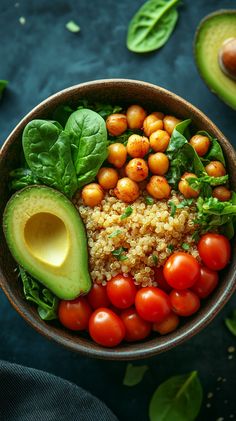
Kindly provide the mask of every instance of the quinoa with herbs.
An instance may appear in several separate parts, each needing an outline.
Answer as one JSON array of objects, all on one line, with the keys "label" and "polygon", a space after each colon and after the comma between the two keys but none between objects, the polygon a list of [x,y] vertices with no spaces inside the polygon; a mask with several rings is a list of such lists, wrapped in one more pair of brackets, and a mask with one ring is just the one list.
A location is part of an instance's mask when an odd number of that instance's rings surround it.
[{"label": "quinoa with herbs", "polygon": [[74,199],[83,221],[87,232],[91,276],[94,282],[104,284],[120,272],[132,274],[136,283],[145,286],[156,285],[154,269],[163,265],[169,256],[175,251],[187,248],[189,253],[198,258],[197,248],[193,238],[196,227],[194,223],[196,216],[196,211],[194,203],[187,207],[177,207],[185,198],[173,190],[170,199],[154,201],[150,205],[147,196],[141,195],[133,204],[129,205],[116,198],[112,189],[105,196],[100,205],[93,208],[84,205],[81,198]]}]

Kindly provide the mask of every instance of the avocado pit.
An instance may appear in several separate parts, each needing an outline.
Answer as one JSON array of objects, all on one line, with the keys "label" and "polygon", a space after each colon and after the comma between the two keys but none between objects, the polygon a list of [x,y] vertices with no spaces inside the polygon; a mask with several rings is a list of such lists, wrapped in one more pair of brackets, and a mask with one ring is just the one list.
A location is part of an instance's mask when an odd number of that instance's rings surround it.
[{"label": "avocado pit", "polygon": [[220,48],[218,58],[219,60],[219,64],[221,68],[222,71],[228,76],[233,79],[236,79],[236,38],[227,38],[222,45],[221,50]]}]

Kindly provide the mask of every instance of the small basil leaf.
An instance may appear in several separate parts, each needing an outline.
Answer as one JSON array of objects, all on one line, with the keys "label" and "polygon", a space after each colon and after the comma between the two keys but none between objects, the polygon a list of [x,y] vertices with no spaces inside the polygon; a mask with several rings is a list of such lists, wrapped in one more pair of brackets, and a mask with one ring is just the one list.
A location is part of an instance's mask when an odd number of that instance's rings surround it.
[{"label": "small basil leaf", "polygon": [[125,373],[123,381],[123,384],[126,386],[134,386],[138,384],[142,381],[144,375],[149,368],[147,365],[138,366],[134,366],[134,365],[130,363],[128,364],[127,364]]}]

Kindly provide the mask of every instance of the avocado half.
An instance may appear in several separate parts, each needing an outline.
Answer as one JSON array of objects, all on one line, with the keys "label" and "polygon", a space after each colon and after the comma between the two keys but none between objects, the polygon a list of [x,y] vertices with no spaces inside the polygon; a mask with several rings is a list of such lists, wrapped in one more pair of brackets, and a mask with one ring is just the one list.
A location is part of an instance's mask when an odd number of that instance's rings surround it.
[{"label": "avocado half", "polygon": [[8,202],[5,209],[3,219],[3,227],[7,243],[12,254],[15,259],[25,270],[46,287],[50,289],[57,297],[68,300],[76,298],[77,296],[88,292],[91,286],[91,281],[88,269],[88,260],[87,241],[85,229],[82,221],[78,212],[72,203],[61,193],[51,188],[37,185],[25,188],[12,196]]},{"label": "avocado half", "polygon": [[194,43],[194,48],[195,60],[200,74],[210,89],[214,93],[227,104],[234,109],[236,109],[236,81],[222,71],[219,62],[219,52],[224,42],[230,38],[236,38],[236,10],[220,10],[207,16],[201,21],[196,33]]}]

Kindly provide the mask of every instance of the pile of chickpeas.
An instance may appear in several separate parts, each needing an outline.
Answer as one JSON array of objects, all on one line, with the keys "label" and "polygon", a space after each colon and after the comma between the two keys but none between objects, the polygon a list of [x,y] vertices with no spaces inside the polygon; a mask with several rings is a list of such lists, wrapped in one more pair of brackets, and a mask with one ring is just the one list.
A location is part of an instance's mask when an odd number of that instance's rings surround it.
[{"label": "pile of chickpeas", "polygon": [[[93,207],[99,205],[103,199],[106,191],[113,189],[117,198],[127,203],[132,203],[139,197],[141,190],[146,189],[149,195],[158,200],[170,198],[171,188],[165,176],[168,171],[170,163],[168,157],[165,153],[169,143],[171,135],[175,127],[181,120],[171,115],[165,115],[161,112],[154,112],[148,115],[146,111],[139,105],[131,105],[127,110],[126,114],[119,113],[111,114],[106,121],[106,125],[108,132],[111,136],[119,136],[126,132],[127,129],[134,130],[143,130],[143,135],[133,134],[128,138],[127,146],[121,143],[113,143],[108,146],[108,154],[107,161],[112,167],[102,167],[97,174],[97,179],[98,183],[91,183],[85,186],[82,191],[82,195],[83,203],[87,206]],[[192,146],[200,157],[203,157],[209,150],[211,143],[210,139],[206,136],[200,134],[196,134],[188,141]],[[178,188],[185,198],[197,198],[200,192],[194,189],[188,184],[187,177],[197,177],[196,174],[186,172],[182,175]],[[218,177],[226,174],[225,168],[221,162],[217,161],[211,161],[205,168],[206,172],[209,176]],[[221,201],[225,201],[230,200],[231,196],[230,190],[224,186],[218,186],[213,189],[212,195]]]}]

